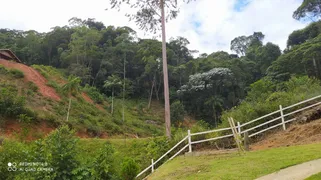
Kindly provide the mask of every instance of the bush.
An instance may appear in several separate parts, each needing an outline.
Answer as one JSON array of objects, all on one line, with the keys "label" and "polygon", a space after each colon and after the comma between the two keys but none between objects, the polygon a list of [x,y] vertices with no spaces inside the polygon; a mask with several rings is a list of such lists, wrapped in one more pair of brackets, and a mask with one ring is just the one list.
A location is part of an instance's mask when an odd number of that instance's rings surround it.
[{"label": "bush", "polygon": [[8,72],[8,71],[4,66],[0,65],[0,74],[7,74]]},{"label": "bush", "polygon": [[121,173],[122,179],[127,180],[134,180],[136,176],[138,173],[139,169],[138,165],[134,160],[130,158],[126,158],[123,162],[122,164]]},{"label": "bush", "polygon": [[16,88],[12,86],[6,86],[4,87],[0,87],[0,115],[2,115],[8,117],[15,117],[24,112],[25,112],[25,107],[24,109],[25,102],[25,98],[21,96],[18,96],[18,93]]},{"label": "bush", "polygon": [[184,120],[185,111],[184,110],[184,105],[179,101],[175,101],[175,102],[171,104],[170,109],[171,107],[171,119],[173,123],[173,124],[177,125],[182,121]]},{"label": "bush", "polygon": [[72,172],[78,167],[79,163],[76,159],[77,152],[76,147],[78,140],[74,135],[74,131],[70,129],[66,125],[60,127],[53,132],[49,134],[43,142],[39,146],[37,150],[38,153],[43,152],[43,157],[45,161],[49,164],[49,167],[51,167],[55,170],[49,173],[50,177],[54,179],[72,179],[73,175]]},{"label": "bush", "polygon": [[111,144],[108,141],[99,151],[99,152],[93,163],[92,175],[96,178],[94,179],[102,179],[107,180],[116,178],[116,173],[114,163],[114,158],[113,156],[115,151]]},{"label": "bush", "polygon": [[90,86],[87,84],[86,84],[83,90],[87,93],[94,102],[99,104],[103,103],[104,99],[103,95],[99,93],[98,89],[95,87]]},{"label": "bush", "polygon": [[157,138],[154,138],[147,144],[146,148],[148,153],[146,157],[146,158],[150,159],[154,159],[158,158],[165,153],[170,149],[170,143],[167,137],[161,137]]},{"label": "bush", "polygon": [[14,78],[23,78],[24,77],[24,73],[22,71],[15,69],[10,69],[9,72]]}]

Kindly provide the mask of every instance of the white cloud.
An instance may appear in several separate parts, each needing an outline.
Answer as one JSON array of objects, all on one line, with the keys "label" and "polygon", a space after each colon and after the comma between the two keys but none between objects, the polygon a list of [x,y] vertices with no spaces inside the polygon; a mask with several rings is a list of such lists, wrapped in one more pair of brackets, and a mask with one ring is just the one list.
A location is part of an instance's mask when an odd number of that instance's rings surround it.
[{"label": "white cloud", "polygon": [[[242,35],[249,35],[256,31],[262,31],[266,36],[265,41],[269,41],[278,44],[283,49],[285,48],[287,37],[294,30],[304,27],[305,25],[293,19],[292,16],[293,11],[299,6],[302,0],[253,0],[245,7],[243,7],[241,12],[235,12],[234,7],[237,0],[196,0],[198,1],[182,5],[178,18],[166,24],[167,32],[167,40],[171,37],[182,36],[187,38],[190,42],[189,48],[199,50],[203,52],[209,53],[220,50],[229,51],[230,41],[235,37]],[[109,0],[94,0],[90,1],[82,0],[57,0],[53,1],[33,0],[9,0],[0,0],[2,7],[15,7],[13,8],[3,8],[0,12],[0,28],[11,28],[27,30],[32,29],[42,32],[50,31],[50,27],[68,25],[68,20],[72,17],[78,17],[83,19],[92,18],[104,22],[105,25],[124,26],[129,26],[135,29],[140,37],[144,36],[144,32],[140,31],[133,22],[128,22],[128,19],[124,16],[124,12],[132,11],[128,7],[119,12],[115,10],[105,11],[108,6]],[[201,25],[196,28],[195,25],[196,21]]]}]

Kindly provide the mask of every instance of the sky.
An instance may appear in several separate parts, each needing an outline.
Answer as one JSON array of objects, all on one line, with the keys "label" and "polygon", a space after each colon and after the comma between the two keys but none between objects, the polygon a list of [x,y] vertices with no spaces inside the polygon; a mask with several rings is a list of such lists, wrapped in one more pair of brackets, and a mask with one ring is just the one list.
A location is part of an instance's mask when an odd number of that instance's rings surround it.
[{"label": "sky", "polygon": [[[166,26],[167,40],[180,36],[187,38],[190,43],[188,47],[193,50],[198,50],[202,53],[210,53],[221,50],[230,52],[230,44],[231,40],[238,36],[244,35],[248,36],[256,32],[261,31],[265,36],[264,42],[271,42],[279,45],[282,50],[286,47],[287,36],[293,31],[304,27],[308,24],[292,19],[292,12],[302,3],[302,0],[197,0],[187,4],[179,3],[180,12],[177,18],[167,23]],[[149,38],[153,35],[147,34],[136,26],[134,22],[129,22],[127,17],[125,17],[125,12],[132,12],[135,10],[125,7],[119,11],[115,10],[105,10],[109,5],[109,0],[50,0],[0,0],[2,7],[15,7],[13,8],[2,8],[0,12],[0,28],[6,28],[24,30],[35,30],[39,32],[49,32],[51,27],[68,25],[68,20],[73,17],[83,18],[81,19],[93,18],[104,23],[105,25],[124,26],[132,27],[137,33],[139,38]]]}]

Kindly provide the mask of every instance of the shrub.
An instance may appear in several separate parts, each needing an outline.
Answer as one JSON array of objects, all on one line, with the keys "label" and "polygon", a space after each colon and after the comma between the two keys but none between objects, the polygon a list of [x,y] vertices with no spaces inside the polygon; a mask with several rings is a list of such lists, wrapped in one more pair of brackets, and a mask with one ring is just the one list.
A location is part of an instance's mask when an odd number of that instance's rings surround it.
[{"label": "shrub", "polygon": [[87,84],[86,84],[83,90],[86,92],[95,103],[99,103],[99,104],[103,103],[104,99],[103,95],[99,93],[98,89],[95,87],[90,86]]},{"label": "shrub", "polygon": [[11,86],[0,87],[0,115],[6,116],[9,117],[15,117],[24,112],[25,110],[24,106],[25,104],[25,98],[21,96],[18,96],[18,93],[16,88]]},{"label": "shrub", "polygon": [[8,71],[4,66],[0,65],[0,74],[7,74],[8,72]]},{"label": "shrub", "polygon": [[78,167],[79,163],[76,159],[76,152],[77,154],[76,146],[78,139],[74,135],[74,131],[70,129],[66,125],[60,127],[53,132],[49,134],[39,147],[38,153],[43,151],[44,158],[51,168],[52,167],[55,171],[49,172],[50,177],[54,179],[72,179],[73,175],[72,172]]},{"label": "shrub", "polygon": [[165,153],[170,149],[170,143],[167,137],[160,137],[158,138],[154,138],[147,144],[146,148],[148,153],[147,154],[148,159],[154,159],[158,158]]},{"label": "shrub", "polygon": [[171,104],[170,109],[171,107],[171,119],[173,122],[173,124],[178,125],[179,123],[181,123],[179,122],[184,120],[184,116],[185,112],[184,109],[184,105],[179,101],[175,101],[175,102]]},{"label": "shrub", "polygon": [[130,158],[127,158],[123,161],[121,169],[121,173],[122,179],[127,180],[134,180],[136,176],[138,173],[139,169],[138,165],[134,160]]},{"label": "shrub", "polygon": [[15,69],[10,69],[9,72],[14,78],[23,78],[24,77],[24,73],[22,71]]},{"label": "shrub", "polygon": [[115,151],[111,144],[108,141],[99,151],[98,155],[97,156],[93,162],[93,165],[92,174],[95,178],[96,179],[102,179],[106,180],[113,179],[116,177],[116,173],[114,163],[114,158],[113,156]]},{"label": "shrub", "polygon": [[0,175],[1,179],[16,179],[15,177],[21,173],[24,173],[18,171],[12,172],[8,172],[8,164],[9,162],[13,163],[26,162],[30,162],[30,152],[28,148],[25,144],[13,141],[5,140],[2,145],[0,151]]}]

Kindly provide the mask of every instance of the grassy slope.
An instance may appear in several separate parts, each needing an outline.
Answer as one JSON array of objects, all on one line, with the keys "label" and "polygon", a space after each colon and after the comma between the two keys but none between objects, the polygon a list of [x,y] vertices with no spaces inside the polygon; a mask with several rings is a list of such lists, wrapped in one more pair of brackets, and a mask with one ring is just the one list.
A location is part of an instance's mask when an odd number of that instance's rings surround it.
[{"label": "grassy slope", "polygon": [[321,172],[319,173],[314,175],[306,179],[307,180],[320,180],[321,178]]},{"label": "grassy slope", "polygon": [[[122,107],[122,100],[115,100],[114,116],[110,114],[110,103],[107,97],[98,109],[96,104],[92,104],[84,100],[80,93],[73,96],[70,114],[70,119],[68,123],[78,131],[91,135],[92,137],[102,135],[110,137],[111,136],[122,136],[125,134],[130,137],[137,136],[142,137],[159,135],[163,134],[162,109],[162,104],[155,102],[150,110],[143,109],[139,109],[138,105],[143,105],[145,107],[147,100],[126,100],[125,105],[125,123],[122,122],[122,117],[121,113]],[[42,96],[39,92],[32,90],[29,82],[25,82],[22,78],[14,78],[5,74],[0,74],[0,82],[2,86],[12,85],[16,87],[21,95],[26,97],[26,106],[37,113],[37,121],[45,121],[52,126],[56,127],[60,124],[64,124],[66,118],[68,103],[68,96],[62,92],[61,87],[67,80],[58,69],[47,66],[40,66],[36,65],[32,66],[43,75],[48,81],[47,85],[55,88],[62,100],[58,102]],[[144,122],[147,120],[152,120],[158,123],[156,124],[148,124]]]},{"label": "grassy slope", "polygon": [[284,168],[311,160],[321,158],[321,144],[309,144],[311,145],[306,145],[287,147],[278,148],[258,151],[248,152],[244,155],[234,154],[191,157],[187,157],[181,156],[160,167],[149,179],[155,180],[160,179],[227,179],[254,179],[259,177],[279,170]]}]

